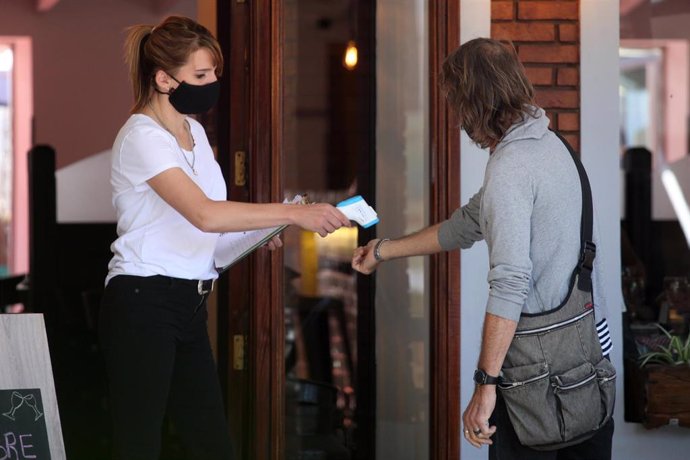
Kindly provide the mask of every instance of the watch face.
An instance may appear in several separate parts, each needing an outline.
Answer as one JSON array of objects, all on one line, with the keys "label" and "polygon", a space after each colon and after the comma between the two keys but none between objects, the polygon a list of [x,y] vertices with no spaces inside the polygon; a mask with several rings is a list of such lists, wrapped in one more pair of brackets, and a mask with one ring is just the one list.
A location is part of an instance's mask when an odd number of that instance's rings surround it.
[{"label": "watch face", "polygon": [[485,383],[486,379],[486,373],[480,369],[476,369],[474,373],[474,382],[481,385]]}]

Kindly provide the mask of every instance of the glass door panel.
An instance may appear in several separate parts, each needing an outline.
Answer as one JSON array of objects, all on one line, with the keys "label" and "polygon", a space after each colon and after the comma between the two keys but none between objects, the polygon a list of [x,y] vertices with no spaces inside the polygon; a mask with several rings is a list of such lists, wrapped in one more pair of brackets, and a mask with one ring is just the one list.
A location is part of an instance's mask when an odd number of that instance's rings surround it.
[{"label": "glass door panel", "polygon": [[[284,234],[285,306],[285,459],[355,459],[357,449],[356,440],[359,387],[357,382],[358,350],[358,317],[357,278],[350,266],[351,255],[358,242],[358,228],[343,228],[325,238],[292,226]],[[290,198],[297,194],[307,195],[309,201],[335,204],[357,194],[365,195],[360,185],[369,181],[372,173],[362,170],[361,165],[368,160],[372,137],[371,88],[367,83],[367,71],[360,61],[354,61],[351,48],[347,67],[344,61],[348,46],[356,46],[360,57],[367,52],[365,43],[359,41],[361,11],[357,1],[284,0],[283,5],[283,83],[283,181],[285,197]],[[364,196],[369,203],[374,197]],[[374,359],[372,354],[362,359]]]},{"label": "glass door panel", "polygon": [[[428,141],[429,137],[427,0],[347,1],[285,0],[282,4],[283,185],[285,198],[306,193],[310,201],[333,203],[360,194],[377,209],[381,223],[367,232],[360,228],[342,229],[324,239],[292,227],[284,235],[285,303],[285,458],[354,459],[427,458],[429,450],[429,332],[427,259],[417,258],[386,263],[372,278],[357,278],[349,266],[353,249],[376,235],[396,238],[428,224]],[[357,50],[358,61],[345,61],[345,55],[353,45]]]},{"label": "glass door panel", "polygon": [[[428,8],[427,0],[378,0],[377,5],[376,44],[376,110],[377,116],[376,139],[376,181],[377,209],[381,222],[377,227],[378,236],[394,238],[416,231],[428,225],[429,153]],[[417,257],[385,262],[376,273],[376,370],[377,389],[376,458],[406,460],[429,458],[429,300],[428,257]]]}]

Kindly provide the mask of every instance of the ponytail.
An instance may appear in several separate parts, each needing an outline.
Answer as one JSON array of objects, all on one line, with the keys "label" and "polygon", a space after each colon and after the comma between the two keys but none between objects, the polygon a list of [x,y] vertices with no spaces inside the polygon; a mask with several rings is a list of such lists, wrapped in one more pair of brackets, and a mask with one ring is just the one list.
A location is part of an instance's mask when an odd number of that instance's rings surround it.
[{"label": "ponytail", "polygon": [[145,48],[154,26],[148,25],[136,25],[128,28],[124,47],[125,61],[128,67],[130,80],[132,85],[135,104],[131,111],[133,113],[140,111],[148,101],[153,81],[153,69],[146,57],[147,55]]}]

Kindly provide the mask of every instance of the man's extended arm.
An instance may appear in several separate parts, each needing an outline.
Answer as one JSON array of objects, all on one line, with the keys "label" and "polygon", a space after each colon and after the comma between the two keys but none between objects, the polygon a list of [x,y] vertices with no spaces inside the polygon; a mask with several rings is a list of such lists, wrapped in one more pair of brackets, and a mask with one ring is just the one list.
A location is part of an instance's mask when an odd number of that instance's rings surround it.
[{"label": "man's extended arm", "polygon": [[[441,224],[437,224],[432,226],[425,228],[418,232],[393,240],[386,240],[380,244],[380,239],[371,240],[366,246],[360,247],[355,250],[352,261],[352,267],[356,270],[364,274],[369,274],[373,272],[381,261],[404,257],[422,255],[427,255],[437,253],[443,250],[439,243],[438,234],[438,230]],[[378,243],[378,252],[381,260],[376,260],[373,254]]]},{"label": "man's extended arm", "polygon": [[[444,222],[427,227],[415,233],[393,240],[386,240],[382,242],[378,239],[371,240],[367,245],[357,248],[354,253],[352,261],[352,268],[364,274],[369,274],[373,272],[381,261],[412,256],[433,254],[458,248],[470,248],[475,241],[483,239],[479,222],[479,212],[482,192],[481,190],[472,197],[466,205],[456,210],[450,218]],[[374,253],[378,244],[379,261],[374,257]]]}]

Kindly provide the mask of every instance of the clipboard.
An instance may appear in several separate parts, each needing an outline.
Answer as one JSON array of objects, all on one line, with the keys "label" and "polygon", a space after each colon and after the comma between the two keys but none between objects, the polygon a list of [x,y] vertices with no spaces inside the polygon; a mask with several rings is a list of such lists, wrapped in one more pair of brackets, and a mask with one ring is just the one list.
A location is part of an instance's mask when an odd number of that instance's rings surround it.
[{"label": "clipboard", "polygon": [[226,271],[239,261],[260,247],[266,244],[275,236],[281,233],[288,225],[282,225],[280,226],[266,229],[238,232],[231,232],[220,234],[218,240],[214,254],[214,262],[216,271],[220,274]]},{"label": "clipboard", "polygon": [[[220,233],[214,253],[214,263],[216,271],[220,274],[226,271],[239,261],[260,247],[266,244],[275,236],[281,233],[289,225],[282,225],[280,226],[247,231]],[[305,203],[305,198],[298,194],[291,201],[285,200],[284,203],[297,204],[301,204]]]}]

